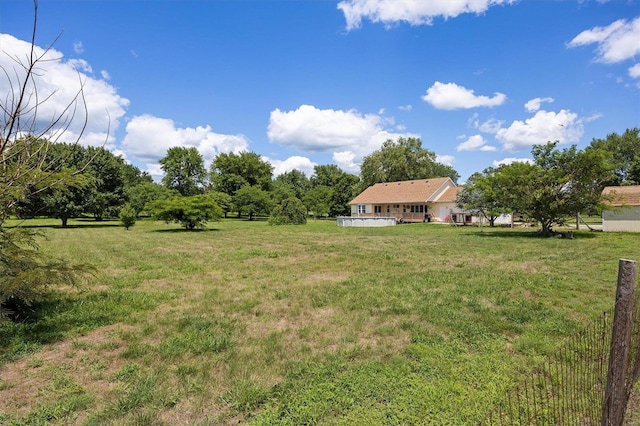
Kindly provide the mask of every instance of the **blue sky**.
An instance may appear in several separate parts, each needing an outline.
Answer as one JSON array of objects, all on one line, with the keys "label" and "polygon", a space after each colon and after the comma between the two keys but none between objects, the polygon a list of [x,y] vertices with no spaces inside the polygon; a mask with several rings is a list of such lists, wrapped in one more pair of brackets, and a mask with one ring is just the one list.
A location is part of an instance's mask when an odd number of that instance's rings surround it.
[{"label": "blue sky", "polygon": [[[333,164],[357,175],[362,158],[380,147],[384,140],[413,136],[460,173],[462,182],[472,173],[497,164],[529,158],[531,145],[554,140],[584,148],[594,139],[640,125],[640,0],[161,0],[157,1],[97,0],[40,0],[36,45],[44,49],[60,34],[36,82],[40,94],[54,94],[39,110],[39,120],[62,110],[82,82],[90,120],[80,143],[104,146],[157,177],[161,174],[157,161],[173,146],[196,146],[209,164],[219,152],[256,151],[274,165],[276,174],[296,168],[310,175],[314,165]],[[23,58],[30,37],[33,9],[30,0],[1,0],[0,11],[0,65],[13,76],[20,74],[10,56]],[[58,139],[70,142],[81,132],[78,116]],[[0,80],[0,92],[9,93],[11,89],[6,77]]]}]

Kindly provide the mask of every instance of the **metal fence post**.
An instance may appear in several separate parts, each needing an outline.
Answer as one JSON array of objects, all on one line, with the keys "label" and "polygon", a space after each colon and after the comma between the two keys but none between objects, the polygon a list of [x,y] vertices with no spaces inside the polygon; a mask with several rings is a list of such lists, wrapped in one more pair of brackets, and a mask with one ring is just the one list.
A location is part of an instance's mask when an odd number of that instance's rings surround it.
[{"label": "metal fence post", "polygon": [[629,347],[631,334],[634,290],[637,274],[637,261],[620,259],[619,264],[618,277],[612,335],[607,382],[602,409],[602,417],[601,426],[622,426],[627,403],[626,390],[626,377]]}]

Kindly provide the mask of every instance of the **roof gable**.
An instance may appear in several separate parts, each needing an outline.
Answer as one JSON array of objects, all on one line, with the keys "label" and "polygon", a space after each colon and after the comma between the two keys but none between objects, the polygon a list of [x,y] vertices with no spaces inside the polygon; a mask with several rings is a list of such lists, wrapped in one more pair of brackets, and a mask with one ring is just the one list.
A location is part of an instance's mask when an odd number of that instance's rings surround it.
[{"label": "roof gable", "polygon": [[448,188],[447,189],[440,197],[439,197],[437,201],[442,202],[454,202],[456,201],[458,192],[464,188],[461,186],[453,186]]},{"label": "roof gable", "polygon": [[440,198],[451,187],[456,187],[450,178],[446,177],[444,178],[438,178],[404,181],[380,183],[374,184],[365,190],[350,202],[350,204],[412,203],[423,203],[429,201],[435,201]]},{"label": "roof gable", "polygon": [[610,198],[605,200],[605,203],[612,206],[640,206],[640,184],[635,186],[613,186],[605,187],[602,193],[604,197]]}]

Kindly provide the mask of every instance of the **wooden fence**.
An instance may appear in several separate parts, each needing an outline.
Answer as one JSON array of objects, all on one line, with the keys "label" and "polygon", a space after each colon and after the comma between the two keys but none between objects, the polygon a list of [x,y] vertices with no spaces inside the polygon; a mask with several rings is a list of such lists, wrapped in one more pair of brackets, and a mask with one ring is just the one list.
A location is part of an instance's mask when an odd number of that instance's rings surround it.
[{"label": "wooden fence", "polygon": [[628,401],[640,374],[640,292],[635,293],[635,284],[637,277],[637,262],[623,259],[619,262],[618,283],[614,306],[581,332],[570,338],[551,356],[519,384],[509,391],[505,399],[492,410],[480,424],[485,425],[539,425],[622,426]]}]

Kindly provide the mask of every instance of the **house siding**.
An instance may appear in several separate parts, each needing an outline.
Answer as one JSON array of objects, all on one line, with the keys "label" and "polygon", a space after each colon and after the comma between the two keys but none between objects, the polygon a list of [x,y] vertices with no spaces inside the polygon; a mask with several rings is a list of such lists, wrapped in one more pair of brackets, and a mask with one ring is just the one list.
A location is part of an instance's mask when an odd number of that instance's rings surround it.
[{"label": "house siding", "polygon": [[[427,213],[431,213],[432,206],[427,203],[390,203],[378,203],[374,204],[364,204],[365,208],[365,213],[359,212],[358,204],[351,205],[351,216],[356,217],[394,217],[399,220],[401,219],[407,222],[421,222],[425,221]],[[377,206],[379,211],[375,211]]]},{"label": "house siding", "polygon": [[432,178],[418,180],[382,183],[372,185],[356,197],[350,202],[351,208],[351,215],[357,217],[395,217],[398,221],[411,222],[423,222],[427,221],[442,222],[444,218],[439,213],[439,206],[442,202],[453,203],[457,192],[457,188],[454,182],[449,178]]},{"label": "house siding", "polygon": [[614,210],[603,210],[603,232],[640,232],[640,206],[631,206],[629,207],[624,207]]},{"label": "house siding", "polygon": [[604,187],[603,194],[606,198],[605,203],[612,207],[603,209],[603,231],[608,232],[640,232],[640,185],[636,186],[618,186]]}]

